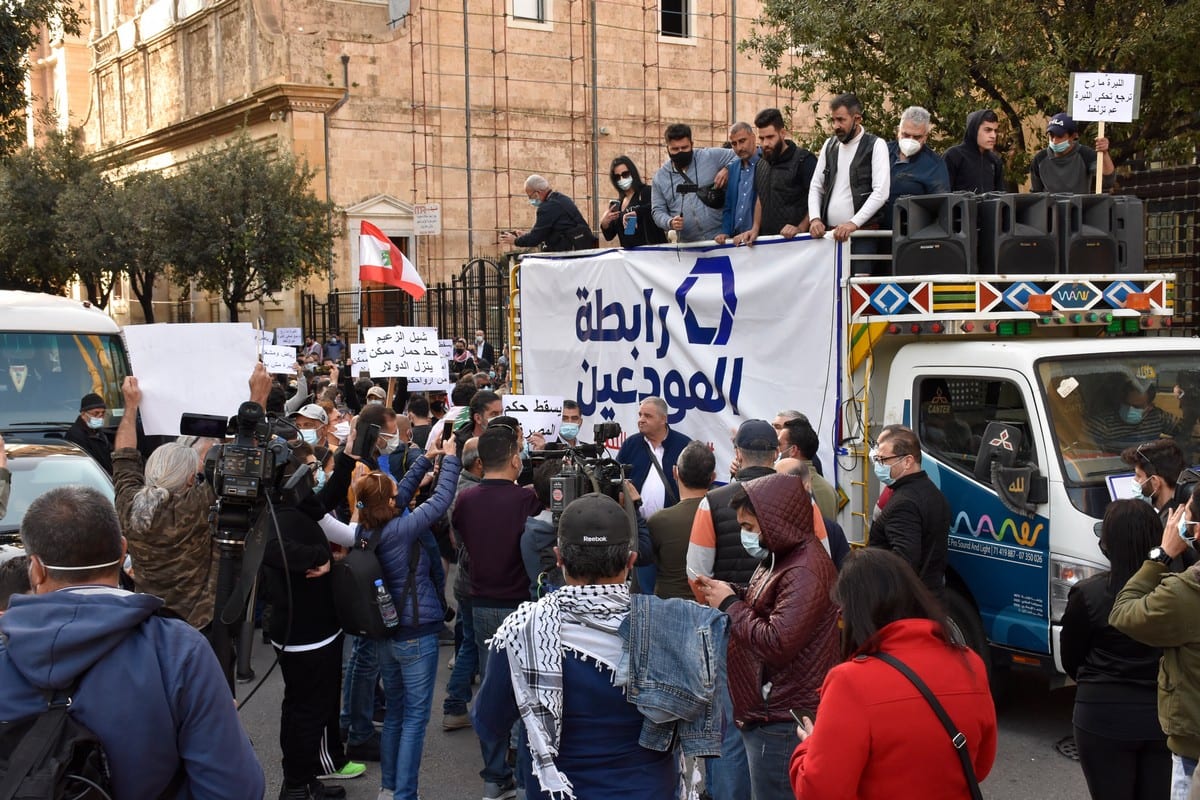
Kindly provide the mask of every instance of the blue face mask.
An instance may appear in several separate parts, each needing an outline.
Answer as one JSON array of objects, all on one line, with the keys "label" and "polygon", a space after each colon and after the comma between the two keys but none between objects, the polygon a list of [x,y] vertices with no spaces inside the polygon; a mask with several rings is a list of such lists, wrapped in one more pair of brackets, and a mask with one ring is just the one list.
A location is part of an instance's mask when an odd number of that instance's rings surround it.
[{"label": "blue face mask", "polygon": [[580,425],[575,423],[564,423],[560,425],[559,433],[562,437],[573,440],[577,438],[580,429]]},{"label": "blue face mask", "polygon": [[1181,518],[1177,526],[1178,534],[1182,539],[1189,540],[1188,532],[1189,524],[1186,518]]},{"label": "blue face mask", "polygon": [[318,441],[318,432],[314,429],[300,429],[300,436],[304,442],[310,445],[315,445]]},{"label": "blue face mask", "polygon": [[531,206],[537,207],[541,205],[542,201],[539,197],[531,197],[527,200]]},{"label": "blue face mask", "polygon": [[87,425],[89,429],[96,430],[103,428],[104,422],[104,418],[88,417],[87,420]]},{"label": "blue face mask", "polygon": [[326,481],[326,473],[324,469],[318,468],[315,473],[315,482],[316,480],[314,491],[320,491]]},{"label": "blue face mask", "polygon": [[748,554],[752,557],[760,560],[769,555],[769,551],[761,545],[759,534],[749,531],[741,530],[741,544]]},{"label": "blue face mask", "polygon": [[874,471],[875,475],[881,484],[885,486],[889,486],[893,484],[895,480],[891,475],[891,465],[874,462]]},{"label": "blue face mask", "polygon": [[1069,139],[1056,143],[1052,142],[1048,144],[1048,149],[1055,154],[1060,154],[1066,151],[1071,146],[1071,142]]},{"label": "blue face mask", "polygon": [[1124,422],[1131,425],[1137,425],[1141,423],[1145,415],[1144,409],[1139,408],[1126,405],[1122,405],[1120,409],[1120,415]]}]

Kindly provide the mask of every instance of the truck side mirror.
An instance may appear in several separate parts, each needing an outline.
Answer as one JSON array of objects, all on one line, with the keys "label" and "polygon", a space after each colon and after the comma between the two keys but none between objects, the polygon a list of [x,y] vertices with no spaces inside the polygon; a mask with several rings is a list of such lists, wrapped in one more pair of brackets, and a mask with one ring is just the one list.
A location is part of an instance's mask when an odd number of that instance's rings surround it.
[{"label": "truck side mirror", "polygon": [[1014,467],[1016,456],[1022,444],[1023,434],[1018,427],[999,422],[990,422],[983,435],[974,473],[977,480],[995,489],[1004,505],[1014,512],[1029,515],[1034,514],[1037,506],[1048,501],[1048,480],[1032,466]]},{"label": "truck side mirror", "polygon": [[974,469],[974,476],[979,482],[990,485],[992,481],[992,463],[1004,467],[1012,466],[1022,442],[1022,432],[1018,427],[999,422],[989,422],[982,436],[979,450]]}]

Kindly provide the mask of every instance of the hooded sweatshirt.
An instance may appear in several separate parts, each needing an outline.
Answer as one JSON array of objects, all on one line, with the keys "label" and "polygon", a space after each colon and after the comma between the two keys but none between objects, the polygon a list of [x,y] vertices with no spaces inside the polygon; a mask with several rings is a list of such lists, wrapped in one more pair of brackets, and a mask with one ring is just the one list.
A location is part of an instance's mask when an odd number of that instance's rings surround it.
[{"label": "hooded sweatshirt", "polygon": [[963,143],[950,148],[946,153],[944,158],[950,181],[950,191],[967,191],[979,194],[994,191],[1006,191],[1003,162],[994,151],[982,151],[977,144],[977,135],[987,109],[982,109],[971,113],[967,119],[966,130]]},{"label": "hooded sweatshirt", "polygon": [[837,576],[833,561],[816,538],[813,528],[813,505],[800,477],[775,473],[743,484],[755,511],[760,531],[760,544],[771,552],[737,596],[722,606],[730,618],[730,640],[728,650],[728,677],[737,726],[747,724],[790,721],[789,708],[817,708],[819,689],[827,673],[838,661],[837,609],[830,596]]},{"label": "hooded sweatshirt", "polygon": [[0,721],[13,721],[38,713],[46,706],[38,687],[64,689],[79,681],[71,703],[71,716],[95,733],[105,746],[116,798],[150,798],[159,796],[183,762],[187,787],[178,794],[197,799],[263,798],[264,774],[237,714],[227,682],[207,641],[184,621],[155,616],[163,600],[104,586],[77,586],[46,594],[13,596],[9,610],[0,622]]}]

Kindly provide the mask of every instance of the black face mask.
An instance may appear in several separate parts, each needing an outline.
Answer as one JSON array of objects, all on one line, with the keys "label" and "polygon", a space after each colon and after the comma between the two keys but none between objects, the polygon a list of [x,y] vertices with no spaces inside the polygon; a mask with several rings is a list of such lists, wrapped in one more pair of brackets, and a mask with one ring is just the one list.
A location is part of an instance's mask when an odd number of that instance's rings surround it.
[{"label": "black face mask", "polygon": [[693,157],[693,151],[687,151],[670,154],[670,159],[676,168],[681,170],[686,168],[692,163]]}]

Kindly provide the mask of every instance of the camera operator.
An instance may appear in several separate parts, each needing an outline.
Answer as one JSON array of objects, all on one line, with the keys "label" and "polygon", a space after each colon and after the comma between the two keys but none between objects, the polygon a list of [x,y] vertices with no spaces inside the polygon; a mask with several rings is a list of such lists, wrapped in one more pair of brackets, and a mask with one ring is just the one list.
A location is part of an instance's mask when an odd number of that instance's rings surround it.
[{"label": "camera operator", "polygon": [[[167,608],[188,621],[195,628],[207,634],[213,621],[217,556],[211,533],[209,511],[217,499],[210,485],[201,481],[199,457],[193,448],[172,441],[157,448],[144,463],[137,449],[136,423],[142,395],[136,377],[128,376],[122,386],[126,411],[115,435],[114,464],[115,503],[134,566],[138,591],[162,597]],[[271,377],[260,363],[250,377],[250,400],[263,404],[271,387]]]}]

